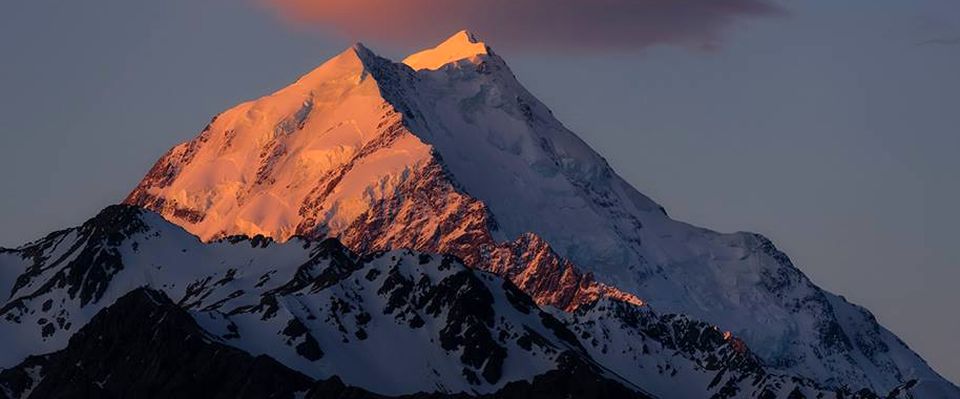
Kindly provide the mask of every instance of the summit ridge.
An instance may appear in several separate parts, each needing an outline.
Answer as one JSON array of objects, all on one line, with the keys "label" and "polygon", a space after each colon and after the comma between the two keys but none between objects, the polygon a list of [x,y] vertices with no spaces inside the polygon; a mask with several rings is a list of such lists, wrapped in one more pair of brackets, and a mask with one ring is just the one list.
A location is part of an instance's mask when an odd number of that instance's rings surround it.
[{"label": "summit ridge", "polygon": [[411,55],[404,59],[402,63],[407,65],[416,70],[433,70],[438,69],[443,66],[464,59],[471,59],[483,55],[488,55],[490,51],[489,47],[472,33],[466,30],[461,30],[434,48],[424,50]]}]

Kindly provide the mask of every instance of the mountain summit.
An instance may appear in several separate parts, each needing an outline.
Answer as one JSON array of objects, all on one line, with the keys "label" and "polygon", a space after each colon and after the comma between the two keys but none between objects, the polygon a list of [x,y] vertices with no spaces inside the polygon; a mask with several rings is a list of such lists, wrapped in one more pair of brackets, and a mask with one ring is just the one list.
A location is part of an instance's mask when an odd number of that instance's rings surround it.
[{"label": "mountain summit", "polygon": [[[354,252],[365,253],[401,248],[455,255],[470,267],[492,272],[512,282],[541,305],[577,312],[602,299],[651,306],[663,312],[681,314],[713,324],[739,338],[772,370],[808,378],[823,386],[886,392],[912,379],[920,389],[948,396],[958,392],[864,309],[817,287],[768,239],[753,233],[721,234],[670,219],[663,208],[619,177],[601,156],[559,122],[548,109],[518,82],[504,60],[470,33],[463,30],[436,47],[413,55],[401,63],[389,62],[357,44],[283,89],[220,113],[195,139],[174,147],[160,159],[124,202],[153,210],[207,242],[239,234],[268,236],[283,242],[296,236],[318,239],[335,236]],[[639,366],[628,357],[603,365],[627,376]]]},{"label": "mountain summit", "polygon": [[471,59],[481,55],[488,55],[490,51],[486,44],[480,41],[470,32],[466,30],[462,30],[451,37],[436,47],[419,52],[409,56],[403,60],[403,64],[405,64],[416,70],[435,70],[453,62],[464,59]]}]

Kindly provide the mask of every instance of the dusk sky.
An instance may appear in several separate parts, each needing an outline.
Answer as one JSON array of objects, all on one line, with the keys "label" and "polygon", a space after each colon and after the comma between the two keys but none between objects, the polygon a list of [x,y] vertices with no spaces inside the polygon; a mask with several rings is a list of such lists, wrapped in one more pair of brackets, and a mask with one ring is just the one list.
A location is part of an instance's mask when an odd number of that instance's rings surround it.
[{"label": "dusk sky", "polygon": [[[161,2],[106,0],[79,2],[35,0],[0,4],[0,166],[5,180],[0,198],[0,246],[15,247],[51,231],[79,224],[107,205],[120,202],[165,150],[196,135],[213,115],[236,104],[277,90],[358,40],[394,61],[438,42],[458,29],[469,28],[504,57],[520,80],[570,128],[607,158],[623,177],[664,206],[674,218],[721,231],[753,230],[772,238],[814,282],[867,308],[949,379],[960,383],[960,299],[957,243],[960,220],[960,2],[954,0],[770,1],[758,0],[597,1],[495,0],[429,7],[433,0],[412,0],[406,8],[380,6],[373,0],[351,2],[291,0],[169,0]],[[429,14],[410,12],[427,7]]]}]

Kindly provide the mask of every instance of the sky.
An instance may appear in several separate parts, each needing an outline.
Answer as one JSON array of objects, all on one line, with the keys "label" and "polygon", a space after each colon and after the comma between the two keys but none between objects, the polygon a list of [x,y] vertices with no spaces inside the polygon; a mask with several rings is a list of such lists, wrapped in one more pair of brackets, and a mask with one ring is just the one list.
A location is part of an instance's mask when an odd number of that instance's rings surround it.
[{"label": "sky", "polygon": [[334,0],[169,0],[162,2],[123,0],[58,1],[35,0],[0,4],[0,246],[15,247],[57,229],[79,224],[107,205],[119,202],[169,147],[196,136],[212,116],[240,102],[273,92],[357,41],[396,61],[418,48],[431,47],[459,28],[470,28],[503,56],[523,83],[642,192],[660,202],[674,218],[721,231],[756,231],[773,239],[814,282],[867,308],[947,378],[960,383],[960,289],[960,255],[956,249],[960,222],[960,38],[960,2],[953,0],[770,1],[731,0],[722,8],[707,0],[676,0],[670,8],[661,1],[602,0],[605,11],[585,6],[582,0],[553,0],[559,6],[545,18],[535,11],[548,1],[494,1],[493,11],[466,7],[439,7],[426,17],[400,9],[373,13],[375,0],[356,0],[356,10],[342,7],[332,16],[316,12],[314,3],[340,3]]}]

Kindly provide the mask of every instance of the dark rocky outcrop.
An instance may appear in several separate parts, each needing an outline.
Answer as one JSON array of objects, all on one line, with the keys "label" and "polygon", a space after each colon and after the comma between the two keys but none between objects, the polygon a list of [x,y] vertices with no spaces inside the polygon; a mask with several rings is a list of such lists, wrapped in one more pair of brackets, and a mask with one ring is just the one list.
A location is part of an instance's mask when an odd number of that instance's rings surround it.
[{"label": "dark rocky outcrop", "polygon": [[265,356],[252,356],[242,351],[216,342],[201,329],[187,312],[178,307],[163,293],[141,288],[126,294],[113,305],[100,312],[71,338],[67,348],[47,355],[31,357],[19,365],[0,374],[0,385],[10,397],[20,397],[26,392],[30,398],[75,398],[88,397],[111,398],[186,398],[193,397],[216,398],[244,398],[293,397],[294,392],[308,390],[314,382],[311,378],[292,370]]},{"label": "dark rocky outcrop", "polygon": [[[100,312],[71,338],[67,348],[50,354],[30,357],[16,367],[0,371],[0,399],[28,398],[294,398],[296,393],[309,398],[387,398],[359,388],[347,386],[338,378],[316,381],[266,356],[255,356],[223,344],[205,332],[187,312],[175,304],[162,292],[141,288],[130,292]],[[572,355],[560,358],[559,368],[526,381],[508,383],[500,392],[483,396],[490,398],[553,398],[562,397],[585,398],[644,398],[648,397],[608,377],[596,366]],[[402,396],[410,399],[475,397],[464,394],[421,393]]]}]

